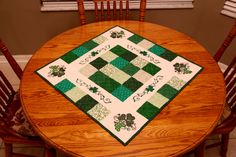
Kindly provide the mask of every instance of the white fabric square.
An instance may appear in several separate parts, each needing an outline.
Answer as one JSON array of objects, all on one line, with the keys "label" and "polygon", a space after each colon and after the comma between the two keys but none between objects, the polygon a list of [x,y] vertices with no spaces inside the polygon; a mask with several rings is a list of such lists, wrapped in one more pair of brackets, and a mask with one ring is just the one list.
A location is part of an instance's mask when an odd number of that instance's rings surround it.
[{"label": "white fabric square", "polygon": [[140,70],[135,74],[133,76],[134,78],[143,83],[147,82],[151,77],[152,79],[152,75],[151,75],[146,72],[142,70]]},{"label": "white fabric square", "polygon": [[87,77],[89,77],[94,74],[97,70],[96,68],[89,64],[88,64],[80,70],[80,73]]},{"label": "white fabric square", "polygon": [[146,49],[148,49],[152,47],[153,45],[154,47],[154,43],[151,42],[145,39],[143,40],[142,41],[138,43],[138,45]]}]

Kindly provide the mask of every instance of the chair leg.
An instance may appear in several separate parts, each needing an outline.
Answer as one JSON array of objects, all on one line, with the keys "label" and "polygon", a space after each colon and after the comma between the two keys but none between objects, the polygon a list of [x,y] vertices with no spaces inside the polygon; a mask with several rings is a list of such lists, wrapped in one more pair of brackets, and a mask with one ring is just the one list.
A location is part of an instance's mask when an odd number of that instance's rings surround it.
[{"label": "chair leg", "polygon": [[5,147],[5,157],[12,157],[12,152],[13,154],[12,150],[13,152],[12,144],[6,143],[4,143]]},{"label": "chair leg", "polygon": [[221,157],[226,157],[227,155],[228,146],[229,138],[229,134],[224,134],[222,135],[221,144],[221,148],[220,153]]},{"label": "chair leg", "polygon": [[204,157],[204,151],[205,145],[205,141],[203,142],[196,148],[194,152],[195,156],[196,157]]},{"label": "chair leg", "polygon": [[53,148],[45,148],[45,151],[44,156],[47,157],[56,157],[57,155],[56,154],[56,150]]}]

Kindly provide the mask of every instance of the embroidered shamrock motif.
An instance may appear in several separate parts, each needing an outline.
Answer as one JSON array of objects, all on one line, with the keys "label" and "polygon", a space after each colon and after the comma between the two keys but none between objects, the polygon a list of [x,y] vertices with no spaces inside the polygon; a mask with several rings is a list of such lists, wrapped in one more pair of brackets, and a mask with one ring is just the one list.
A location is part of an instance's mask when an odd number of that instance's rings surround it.
[{"label": "embroidered shamrock motif", "polygon": [[175,69],[175,73],[176,72],[179,74],[189,74],[193,72],[190,70],[190,65],[189,67],[188,63],[176,63],[173,65]]},{"label": "embroidered shamrock motif", "polygon": [[112,31],[110,37],[115,38],[121,38],[125,36],[125,35],[124,31],[121,30],[120,32],[116,31]]},{"label": "embroidered shamrock motif", "polygon": [[98,88],[96,87],[91,87],[89,90],[94,93],[96,93],[98,90]]},{"label": "embroidered shamrock motif", "polygon": [[63,76],[65,73],[65,71],[66,67],[62,65],[54,65],[49,67],[50,71],[49,72],[49,76],[50,76],[57,77],[55,76],[59,77]]},{"label": "embroidered shamrock motif", "polygon": [[148,92],[152,92],[154,89],[154,87],[150,85],[146,88],[147,93]]},{"label": "embroidered shamrock motif", "polygon": [[134,130],[136,129],[136,123],[134,123],[135,118],[136,117],[132,116],[133,115],[129,113],[127,114],[119,114],[116,116],[114,116],[114,121],[115,119],[114,124],[115,128],[119,133],[121,129],[126,129],[124,130],[130,131],[131,129]]},{"label": "embroidered shamrock motif", "polygon": [[93,52],[95,51],[91,52],[92,57],[93,56],[95,56],[99,53],[97,52]]},{"label": "embroidered shamrock motif", "polygon": [[147,52],[146,51],[141,51],[140,54],[144,55],[142,56],[147,56]]}]

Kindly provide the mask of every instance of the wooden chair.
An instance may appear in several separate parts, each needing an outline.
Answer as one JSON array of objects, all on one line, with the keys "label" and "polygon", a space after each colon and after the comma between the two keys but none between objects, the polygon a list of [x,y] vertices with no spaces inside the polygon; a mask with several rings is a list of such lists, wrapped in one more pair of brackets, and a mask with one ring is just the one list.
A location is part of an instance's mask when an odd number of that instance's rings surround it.
[{"label": "wooden chair", "polygon": [[0,38],[0,50],[2,53],[6,58],[8,62],[17,76],[18,76],[19,79],[21,79],[23,72],[22,70],[18,64],[9,51],[9,50],[2,40]]},{"label": "wooden chair", "polygon": [[[25,116],[21,107],[21,103],[19,97],[19,93],[13,89],[12,85],[10,83],[5,76],[1,70],[0,72],[0,137],[4,143],[5,147],[5,157],[20,156],[26,156],[28,155],[14,153],[13,150],[13,144],[24,144],[43,147],[45,148],[45,156],[49,156],[50,157],[55,156],[55,151],[49,147],[46,143],[37,136],[35,135],[28,122]],[[23,73],[22,70],[10,53],[9,51],[2,41],[0,39],[0,50],[4,55],[15,72],[19,79],[21,78]]]},{"label": "wooden chair", "polygon": [[[204,155],[204,148],[206,147],[206,149],[221,145],[220,146],[221,150],[220,149],[220,154],[222,157],[226,157],[227,156],[227,152],[229,139],[230,132],[233,131],[236,126],[236,57],[235,55],[231,57],[233,58],[233,59],[226,70],[224,71],[223,75],[225,79],[226,89],[226,104],[225,110],[227,113],[227,117],[222,117],[221,121],[213,131],[211,134],[214,135],[220,135],[221,137],[220,142],[209,145],[204,147],[204,142],[198,147],[195,153],[195,156],[199,157],[203,157]],[[231,43],[236,35],[236,20],[235,23],[233,27],[230,31],[226,38],[219,49],[218,50],[214,57],[214,59],[218,62],[226,51],[225,52],[226,49]]]},{"label": "wooden chair", "polygon": [[[95,15],[95,19],[96,21],[113,20],[127,20],[129,17],[129,0],[93,0],[94,4]],[[85,11],[84,6],[84,0],[77,0],[78,10],[80,21],[81,25],[87,24],[86,23]],[[140,0],[139,17],[139,21],[144,21],[145,12],[146,8],[146,0]],[[118,7],[116,6],[119,6],[119,9],[117,9]],[[125,6],[124,4],[125,2]]]}]

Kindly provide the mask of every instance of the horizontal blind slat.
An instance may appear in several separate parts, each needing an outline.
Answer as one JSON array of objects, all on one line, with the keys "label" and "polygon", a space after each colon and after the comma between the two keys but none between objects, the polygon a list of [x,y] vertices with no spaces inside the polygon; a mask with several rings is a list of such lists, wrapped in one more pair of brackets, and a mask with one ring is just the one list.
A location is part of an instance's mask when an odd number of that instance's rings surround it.
[{"label": "horizontal blind slat", "polygon": [[236,18],[236,0],[229,0],[227,1],[226,1],[223,7],[223,10],[220,12],[223,14],[231,17]]}]

